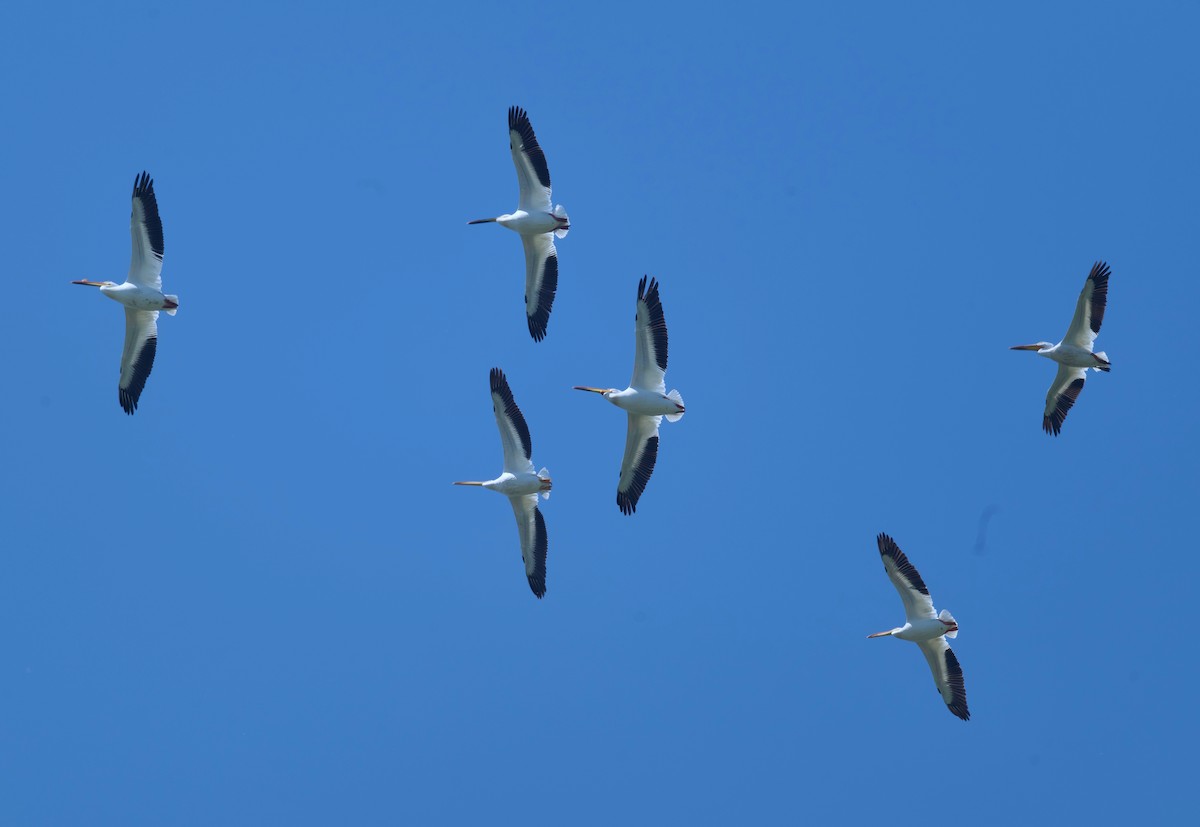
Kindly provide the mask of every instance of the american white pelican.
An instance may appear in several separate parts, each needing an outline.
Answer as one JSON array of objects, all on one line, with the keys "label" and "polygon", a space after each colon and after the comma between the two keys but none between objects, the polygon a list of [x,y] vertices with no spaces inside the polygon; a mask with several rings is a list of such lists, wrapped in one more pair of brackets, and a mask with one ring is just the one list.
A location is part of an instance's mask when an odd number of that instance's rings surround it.
[{"label": "american white pelican", "polygon": [[548,500],[553,483],[545,467],[535,474],[533,470],[531,438],[526,422],[516,403],[504,374],[498,367],[490,370],[490,386],[494,412],[499,430],[504,454],[503,473],[496,479],[481,482],[471,481],[454,482],[455,485],[479,486],[507,495],[515,513],[520,537],[521,551],[530,588],[540,600],[546,592],[546,563],[548,540],[544,519],[537,506],[539,493]]},{"label": "american white pelican", "polygon": [[119,402],[125,413],[132,415],[137,407],[140,396],[153,366],[156,351],[158,310],[163,310],[170,315],[175,315],[179,302],[178,296],[162,293],[161,273],[163,254],[163,232],[152,181],[144,170],[135,180],[132,196],[131,231],[132,241],[132,259],[126,282],[119,285],[111,281],[76,280],[71,283],[99,287],[100,293],[125,305],[126,331],[119,378]]},{"label": "american white pelican", "polygon": [[676,389],[666,393],[665,376],[668,354],[668,337],[657,281],[644,276],[639,283],[635,329],[635,364],[630,386],[624,390],[579,386],[574,389],[598,393],[612,403],[628,412],[628,428],[616,499],[622,514],[633,514],[655,466],[659,439],[658,432],[661,419],[664,415],[669,422],[679,421],[685,411],[683,399]]},{"label": "american white pelican", "polygon": [[570,229],[569,218],[562,204],[551,207],[551,182],[544,153],[538,143],[526,112],[515,105],[508,110],[510,148],[519,183],[518,209],[513,213],[467,222],[473,224],[495,222],[518,233],[523,243],[526,262],[526,279],[525,296],[528,330],[535,341],[540,341],[546,336],[548,321],[557,288],[558,272],[557,254],[552,235],[563,239]]},{"label": "american white pelican", "polygon": [[928,661],[937,689],[951,712],[962,720],[970,720],[962,670],[956,657],[946,642],[946,638],[956,638],[958,630],[957,623],[949,611],[935,612],[928,590],[919,574],[890,536],[880,533],[876,539],[886,572],[900,595],[904,605],[907,621],[904,626],[869,635],[868,638],[891,636],[917,643]]},{"label": "american white pelican", "polygon": [[1057,344],[1046,342],[1016,346],[1009,349],[1033,351],[1058,363],[1057,374],[1047,394],[1042,426],[1045,432],[1057,436],[1069,411],[1077,399],[1083,387],[1088,369],[1107,372],[1112,368],[1105,352],[1093,352],[1093,345],[1101,326],[1105,310],[1110,269],[1105,262],[1095,262],[1080,294],[1072,321],[1063,340]]}]

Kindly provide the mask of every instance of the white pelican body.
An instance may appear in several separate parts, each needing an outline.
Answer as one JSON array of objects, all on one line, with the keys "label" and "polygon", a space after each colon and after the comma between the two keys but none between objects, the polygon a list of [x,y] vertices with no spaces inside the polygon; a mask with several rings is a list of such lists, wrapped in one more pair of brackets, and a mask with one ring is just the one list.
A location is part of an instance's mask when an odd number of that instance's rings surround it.
[{"label": "white pelican body", "polygon": [[178,296],[162,293],[161,273],[163,254],[163,232],[152,181],[145,171],[135,178],[132,200],[131,224],[132,256],[127,282],[119,285],[111,281],[76,280],[71,283],[97,287],[103,295],[124,305],[126,309],[126,333],[121,362],[119,385],[119,401],[123,410],[131,416],[136,410],[141,393],[152,369],[156,351],[158,310],[174,316],[179,305]]},{"label": "white pelican body", "polygon": [[1083,387],[1088,369],[1110,372],[1111,366],[1105,352],[1093,352],[1094,343],[1102,323],[1105,309],[1110,268],[1103,262],[1095,262],[1078,299],[1076,310],[1066,335],[1057,345],[1046,342],[1016,346],[1009,349],[1033,351],[1060,364],[1056,376],[1047,394],[1042,427],[1047,434],[1059,435],[1067,414],[1077,399]]},{"label": "white pelican body", "polygon": [[455,485],[478,486],[504,494],[509,498],[517,521],[522,555],[530,588],[539,599],[546,593],[546,560],[548,549],[548,538],[544,519],[538,507],[538,494],[548,500],[553,483],[546,468],[534,473],[531,439],[527,425],[502,371],[493,367],[489,376],[493,407],[502,442],[504,462],[502,475],[492,480],[454,482]]},{"label": "white pelican body", "polygon": [[579,386],[574,389],[598,393],[613,404],[628,412],[627,438],[617,491],[617,503],[623,514],[632,515],[655,466],[659,439],[658,432],[663,415],[671,422],[681,419],[686,409],[677,389],[666,393],[665,376],[668,352],[668,338],[657,281],[644,276],[639,283],[635,332],[635,367],[629,387],[624,390]]},{"label": "white pelican body", "polygon": [[886,572],[900,595],[905,608],[907,622],[902,626],[867,636],[871,638],[891,636],[917,643],[926,657],[939,692],[950,711],[962,720],[970,720],[962,671],[958,661],[945,639],[957,637],[958,629],[956,621],[949,611],[935,612],[928,590],[919,574],[890,536],[881,533],[876,539]]},{"label": "white pelican body", "polygon": [[562,205],[551,206],[551,182],[544,153],[538,143],[525,110],[514,106],[508,112],[510,148],[519,183],[518,207],[516,211],[496,217],[473,220],[468,224],[497,223],[521,235],[526,261],[526,278],[525,297],[528,329],[535,341],[541,341],[546,335],[549,317],[557,290],[558,266],[554,237],[565,238],[570,228],[569,217]]}]

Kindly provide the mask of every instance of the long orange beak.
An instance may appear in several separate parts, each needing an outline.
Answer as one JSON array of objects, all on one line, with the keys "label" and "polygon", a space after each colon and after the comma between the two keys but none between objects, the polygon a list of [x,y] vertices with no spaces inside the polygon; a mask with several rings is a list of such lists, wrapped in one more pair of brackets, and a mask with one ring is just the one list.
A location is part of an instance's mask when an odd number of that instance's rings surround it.
[{"label": "long orange beak", "polygon": [[1036,344],[1025,344],[1027,345],[1022,345],[1010,347],[1010,350],[1015,350],[1036,351],[1040,350],[1040,345]]},{"label": "long orange beak", "polygon": [[98,287],[103,286],[104,283],[87,280],[74,280],[70,283],[75,284]]},{"label": "long orange beak", "polygon": [[602,394],[606,393],[609,389],[584,386],[574,386],[573,389],[597,393]]},{"label": "long orange beak", "polygon": [[867,636],[868,639],[889,636],[893,634],[892,630],[888,630],[871,634]]},{"label": "long orange beak", "polygon": [[454,485],[473,486],[482,486],[484,482],[472,481],[458,481],[453,483]]}]

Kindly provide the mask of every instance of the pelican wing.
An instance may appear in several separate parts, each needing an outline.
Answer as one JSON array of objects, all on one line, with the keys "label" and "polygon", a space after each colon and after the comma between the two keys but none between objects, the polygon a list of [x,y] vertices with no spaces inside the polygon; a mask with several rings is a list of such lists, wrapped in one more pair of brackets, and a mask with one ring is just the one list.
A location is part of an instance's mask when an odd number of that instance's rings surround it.
[{"label": "pelican wing", "polygon": [[549,318],[557,288],[558,274],[557,256],[552,233],[529,236],[521,235],[526,263],[526,279],[525,296],[528,330],[535,341],[540,341],[546,336]]},{"label": "pelican wing", "polygon": [[658,432],[661,416],[647,416],[629,413],[626,445],[620,473],[617,495],[617,503],[623,514],[634,514],[638,502],[653,472],[655,466],[659,440]]},{"label": "pelican wing", "polygon": [[493,368],[490,372],[490,386],[494,411],[502,443],[504,456],[503,471],[515,474],[534,471],[531,459],[532,453],[531,439],[527,424],[515,400],[504,373],[498,368]]},{"label": "pelican wing", "polygon": [[918,643],[929,664],[938,691],[950,711],[959,718],[965,721],[970,717],[965,690],[963,674],[957,658],[943,636],[927,641],[922,641]]},{"label": "pelican wing", "polygon": [[119,384],[119,402],[125,413],[132,415],[137,407],[140,396],[152,369],[156,352],[158,311],[143,311],[126,308],[126,332],[121,364]]},{"label": "pelican wing", "polygon": [[162,227],[152,181],[146,172],[142,172],[135,180],[132,198],[131,224],[132,252],[128,282],[161,291],[161,272],[164,248]]},{"label": "pelican wing", "polygon": [[1105,262],[1096,262],[1091,271],[1080,294],[1072,321],[1064,338],[1065,342],[1090,350],[1101,327],[1106,306],[1108,283],[1110,267]]},{"label": "pelican wing", "polygon": [[508,112],[508,122],[510,134],[510,147],[519,182],[519,194],[518,209],[528,212],[549,212],[551,208],[551,183],[545,156],[536,138],[526,111],[513,105]]},{"label": "pelican wing", "polygon": [[647,287],[647,277],[643,276],[639,283],[635,329],[635,363],[631,387],[666,393],[665,376],[668,354],[668,336],[657,281],[651,278]]},{"label": "pelican wing", "polygon": [[1072,367],[1060,364],[1054,381],[1047,394],[1043,420],[1044,432],[1058,436],[1066,417],[1082,390],[1085,382],[1086,369]]},{"label": "pelican wing", "polygon": [[920,575],[891,537],[881,533],[877,538],[877,543],[886,572],[901,597],[908,622],[937,617],[929,592]]},{"label": "pelican wing", "polygon": [[522,556],[529,585],[536,597],[542,598],[546,591],[546,563],[548,548],[548,537],[543,516],[537,506],[538,494],[509,497],[518,525]]}]

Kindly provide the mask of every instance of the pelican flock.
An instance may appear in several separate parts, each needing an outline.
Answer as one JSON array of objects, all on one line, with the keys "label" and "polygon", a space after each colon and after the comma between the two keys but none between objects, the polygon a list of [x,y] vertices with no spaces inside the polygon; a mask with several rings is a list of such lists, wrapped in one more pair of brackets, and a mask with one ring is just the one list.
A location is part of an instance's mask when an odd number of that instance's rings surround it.
[{"label": "pelican flock", "polygon": [[154,363],[157,339],[157,321],[160,310],[174,316],[179,304],[178,296],[162,293],[163,232],[152,180],[144,170],[134,181],[131,220],[132,254],[130,269],[125,283],[119,285],[111,281],[76,280],[71,283],[97,287],[103,295],[125,305],[126,331],[120,368],[119,389],[119,403],[127,415],[134,413]]},{"label": "pelican flock", "polygon": [[[623,515],[633,515],[656,466],[661,421],[677,422],[686,411],[678,390],[667,391],[668,335],[658,281],[643,275],[638,284],[635,323],[635,357],[632,377],[626,389],[574,386],[578,390],[596,393],[627,413],[627,431],[616,496],[617,506]],[[78,280],[71,283],[92,286],[125,307],[126,331],[119,381],[119,403],[126,414],[134,414],[155,360],[159,311],[175,315],[179,297],[162,292],[163,231],[152,178],[144,171],[134,179],[131,220],[132,258],[126,282]],[[571,223],[564,207],[553,204],[548,163],[525,110],[515,105],[508,109],[509,143],[520,191],[515,212],[467,223],[498,223],[521,236],[526,262],[525,300],[527,328],[535,342],[545,339],[559,279],[555,239],[566,237]],[[522,559],[529,588],[539,600],[546,594],[547,532],[538,497],[549,498],[553,483],[545,466],[535,473],[529,428],[503,371],[492,367],[488,384],[503,452],[502,474],[492,480],[454,482],[495,491],[508,497],[516,519]],[[949,710],[962,721],[970,718],[961,666],[946,640],[955,638],[959,627],[949,610],[936,611],[924,580],[890,536],[879,533],[877,543],[885,571],[902,598],[907,622],[867,638],[894,637],[916,643],[926,657],[937,689]],[[1089,369],[1107,372],[1112,368],[1106,354],[1093,349],[1105,312],[1110,267],[1097,261],[1087,278],[1065,337],[1057,344],[1041,342],[1011,348],[1035,352],[1058,363],[1058,371],[1046,399],[1042,428],[1056,436],[1083,387]]]},{"label": "pelican flock", "polygon": [[536,138],[526,111],[514,105],[508,112],[510,149],[517,174],[519,189],[518,207],[514,213],[469,221],[468,224],[497,223],[520,234],[526,261],[525,301],[528,330],[535,342],[545,338],[558,280],[558,263],[554,237],[565,238],[570,228],[569,217],[562,205],[551,207],[551,182],[545,155]]},{"label": "pelican flock", "polygon": [[575,385],[574,389],[597,393],[628,413],[627,439],[621,467],[616,500],[621,513],[628,515],[635,513],[638,502],[653,472],[656,463],[661,419],[665,416],[669,422],[678,421],[685,413],[684,401],[677,390],[666,391],[665,378],[668,356],[668,337],[657,280],[644,277],[639,281],[635,327],[635,363],[630,385],[624,390]]},{"label": "pelican flock", "polygon": [[552,487],[552,481],[546,467],[535,473],[532,461],[532,444],[529,429],[522,413],[517,405],[505,375],[498,367],[490,370],[489,379],[493,408],[500,435],[504,457],[502,473],[495,479],[484,481],[458,481],[455,485],[478,486],[504,494],[508,497],[517,521],[522,556],[530,589],[540,599],[546,594],[546,561],[548,549],[548,538],[544,519],[538,507],[538,495],[548,500]]},{"label": "pelican flock", "polygon": [[1088,369],[1105,372],[1111,371],[1111,365],[1105,352],[1093,352],[1094,342],[1100,330],[1105,311],[1110,267],[1104,262],[1096,262],[1086,280],[1077,302],[1075,312],[1066,334],[1057,345],[1046,342],[1014,346],[1012,350],[1033,351],[1058,363],[1057,373],[1047,394],[1043,418],[1043,431],[1058,436],[1066,417],[1083,389]]},{"label": "pelican flock", "polygon": [[917,643],[929,664],[937,690],[951,712],[964,721],[970,718],[962,671],[956,656],[945,640],[957,637],[958,629],[956,621],[949,611],[936,612],[927,588],[920,575],[889,535],[881,533],[876,539],[886,573],[900,595],[905,609],[906,623],[902,626],[869,635],[868,639],[889,636]]}]

